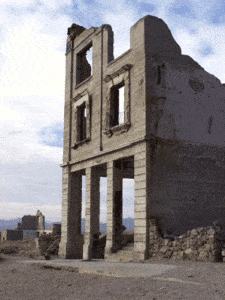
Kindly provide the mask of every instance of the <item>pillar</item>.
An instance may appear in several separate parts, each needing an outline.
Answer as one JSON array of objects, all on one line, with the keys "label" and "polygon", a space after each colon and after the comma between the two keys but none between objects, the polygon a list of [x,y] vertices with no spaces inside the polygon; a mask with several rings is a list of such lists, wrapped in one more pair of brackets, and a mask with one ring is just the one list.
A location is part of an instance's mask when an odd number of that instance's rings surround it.
[{"label": "pillar", "polygon": [[138,149],[134,156],[134,171],[135,189],[134,218],[135,216],[134,239],[134,256],[135,260],[141,261],[149,258],[149,218],[150,214],[149,207],[149,203],[151,183],[150,152],[149,147],[147,143],[143,143]]},{"label": "pillar", "polygon": [[82,253],[83,239],[81,233],[81,216],[82,194],[82,173],[80,172],[70,173],[70,166],[63,167],[63,185],[62,208],[62,220],[61,239],[59,247],[59,256],[63,258],[82,258]]},{"label": "pillar", "polygon": [[85,223],[85,236],[83,250],[83,259],[85,260],[89,260],[92,258],[93,236],[95,235],[99,235],[99,226],[100,204],[100,176],[97,171],[94,167],[90,167],[86,169],[86,200]]},{"label": "pillar", "polygon": [[[119,167],[116,162],[112,161],[107,163],[107,235],[105,251],[105,257],[107,258],[112,253],[116,251],[116,235],[118,231],[118,226],[122,226],[122,180],[121,171]],[[116,199],[120,202],[116,204]]]}]

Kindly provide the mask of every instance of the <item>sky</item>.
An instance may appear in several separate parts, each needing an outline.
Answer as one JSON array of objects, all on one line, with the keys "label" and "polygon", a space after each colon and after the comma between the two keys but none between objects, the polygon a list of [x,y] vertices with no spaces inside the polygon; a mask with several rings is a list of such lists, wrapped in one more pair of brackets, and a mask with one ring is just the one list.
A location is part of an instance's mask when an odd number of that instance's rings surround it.
[{"label": "sky", "polygon": [[[0,219],[9,219],[21,217],[27,214],[35,214],[38,209],[45,215],[48,221],[61,221],[62,170],[59,166],[62,162],[65,66],[65,52],[67,33],[67,29],[73,22],[87,28],[110,24],[114,32],[114,56],[117,57],[129,49],[130,27],[145,15],[152,15],[163,19],[171,31],[173,36],[182,49],[182,54],[187,54],[195,60],[208,72],[216,76],[221,82],[225,84],[225,0],[156,0],[59,0],[0,0],[0,117],[1,145],[0,149],[1,165],[1,194]],[[124,180],[124,217],[133,217],[133,180]],[[101,222],[106,220],[106,179],[101,179]],[[85,204],[85,199],[83,199],[82,215],[84,218]]]}]

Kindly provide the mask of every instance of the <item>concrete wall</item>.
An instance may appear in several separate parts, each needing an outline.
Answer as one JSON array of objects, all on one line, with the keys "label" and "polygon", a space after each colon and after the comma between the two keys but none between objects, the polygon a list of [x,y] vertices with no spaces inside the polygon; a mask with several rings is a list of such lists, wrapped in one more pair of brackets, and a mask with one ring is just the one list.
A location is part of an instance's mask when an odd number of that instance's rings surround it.
[{"label": "concrete wall", "polygon": [[38,226],[38,218],[36,216],[26,215],[28,216],[23,216],[22,218],[22,222],[21,229],[24,230],[36,230]]},{"label": "concrete wall", "polygon": [[225,150],[225,88],[217,78],[208,73],[191,58],[182,54],[179,47],[174,40],[166,24],[151,17],[146,23],[158,23],[158,31],[147,31],[148,41],[148,46],[146,53],[148,67],[146,80],[147,84],[147,97],[146,101],[147,119],[147,136],[150,141],[152,161],[149,171],[152,178],[152,191],[149,205],[157,216],[161,216],[164,227],[164,233],[168,230],[176,234],[181,234],[191,229],[203,226],[210,226],[215,220],[225,223],[225,190],[224,186],[225,174],[224,154]]},{"label": "concrete wall", "polygon": [[5,240],[13,240],[11,241],[18,240],[22,240],[23,238],[23,231],[21,230],[12,230],[6,229],[1,231],[1,242],[3,242]]},{"label": "concrete wall", "polygon": [[172,143],[161,141],[157,145],[153,153],[152,180],[153,191],[151,197],[156,215],[161,216],[165,234],[167,230],[174,232],[172,233],[176,235],[201,226],[205,227],[210,226],[217,220],[225,225],[225,188],[224,184],[225,180],[225,149],[216,147],[203,145],[199,146],[181,143]]},{"label": "concrete wall", "polygon": [[186,56],[182,66],[169,62],[165,64],[164,70],[165,92],[164,90],[165,98],[164,102],[159,102],[158,107],[161,111],[155,134],[161,138],[166,139],[171,139],[180,140],[199,145],[204,144],[221,146],[225,146],[225,137],[224,133],[225,123],[225,88],[218,79],[204,71],[204,69],[198,67],[196,63],[192,62],[192,67],[186,70],[186,66],[190,66],[189,61]]},{"label": "concrete wall", "polygon": [[37,238],[37,231],[35,230],[23,230],[23,238],[33,238],[33,239]]},{"label": "concrete wall", "polygon": [[[131,28],[131,49],[113,61],[113,54],[112,56],[113,38],[113,33],[110,25],[105,25],[99,28],[91,28],[82,32],[74,41],[74,52],[68,52],[67,57],[66,89],[65,102],[65,116],[64,139],[64,164],[68,161],[79,162],[123,147],[144,139],[146,133],[145,128],[146,124],[145,113],[145,96],[146,92],[145,75],[145,22],[141,21]],[[108,101],[111,86],[113,85],[112,81],[120,81],[119,77],[121,72],[121,81],[125,75],[127,84],[125,87],[127,100],[127,104],[129,107],[130,115],[129,120],[132,120],[125,130],[118,130],[110,136],[104,133],[106,124]],[[76,119],[74,115],[74,104],[76,104],[76,97],[85,93],[86,91],[91,99],[91,125],[90,140],[75,149],[70,148],[74,142],[74,132],[76,129]],[[82,83],[76,84],[76,77],[77,55],[84,49],[92,43],[93,49],[93,74]],[[123,67],[129,65],[129,70],[123,71]],[[73,85],[68,85],[71,79]],[[106,81],[110,76],[114,78]],[[71,68],[72,70],[73,78],[71,78]],[[74,99],[71,104],[70,99]]]}]

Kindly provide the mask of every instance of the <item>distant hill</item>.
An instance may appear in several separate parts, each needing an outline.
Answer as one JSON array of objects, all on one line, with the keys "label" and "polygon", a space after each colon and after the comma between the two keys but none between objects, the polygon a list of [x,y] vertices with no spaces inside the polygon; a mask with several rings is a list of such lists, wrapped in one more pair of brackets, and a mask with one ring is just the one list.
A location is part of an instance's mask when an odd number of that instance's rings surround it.
[{"label": "distant hill", "polygon": [[17,224],[21,222],[21,218],[15,218],[17,219],[3,220],[0,219],[0,231],[4,230],[5,229],[15,229],[17,228]]},{"label": "distant hill", "polygon": [[[125,232],[130,231],[132,231],[134,228],[134,219],[130,218],[127,218],[123,219],[123,224],[126,228]],[[105,233],[107,230],[107,224],[105,223],[100,223],[100,231],[101,233]],[[84,233],[85,231],[85,219],[82,219],[81,226],[81,232]]]},{"label": "distant hill", "polygon": [[[15,218],[17,219],[4,220],[0,219],[0,231],[4,230],[5,229],[16,229],[18,224],[22,222],[21,218]],[[45,223],[45,227],[47,228],[54,224],[54,223],[58,223],[56,222],[52,222],[46,221]]]},{"label": "distant hill", "polygon": [[[0,220],[0,231],[4,230],[5,229],[15,229],[17,228],[17,224],[21,222],[21,219],[19,218],[15,218],[17,219],[7,220]],[[124,231],[130,231],[134,229],[134,219],[130,218],[126,218],[122,220],[124,225],[127,229]],[[100,231],[101,233],[105,233],[107,229],[107,227],[106,223],[100,223]],[[81,224],[81,232],[84,233],[85,231],[85,219],[82,219]],[[51,226],[55,223],[59,223],[57,222],[52,222],[46,221],[45,223],[45,227],[46,229]]]}]

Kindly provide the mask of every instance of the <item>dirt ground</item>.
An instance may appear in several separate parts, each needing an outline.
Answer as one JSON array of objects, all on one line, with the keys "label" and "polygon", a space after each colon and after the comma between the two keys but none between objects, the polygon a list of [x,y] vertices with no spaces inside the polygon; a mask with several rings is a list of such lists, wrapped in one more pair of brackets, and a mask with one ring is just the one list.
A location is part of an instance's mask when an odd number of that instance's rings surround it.
[{"label": "dirt ground", "polygon": [[[185,262],[176,262],[160,261],[160,263],[170,264],[179,266],[179,268],[168,271],[159,276],[148,278],[124,278],[106,277],[99,275],[79,274],[77,270],[68,270],[48,268],[44,268],[40,266],[21,263],[22,260],[28,260],[27,256],[23,256],[16,254],[5,254],[0,262],[0,300],[10,299],[23,300],[45,299],[49,300],[64,299],[62,300],[71,299],[81,300],[90,299],[153,299],[167,299],[165,300],[174,299],[196,299],[198,300],[225,299],[225,263],[200,263],[184,261]],[[145,263],[157,263],[157,261],[150,260]]]}]

